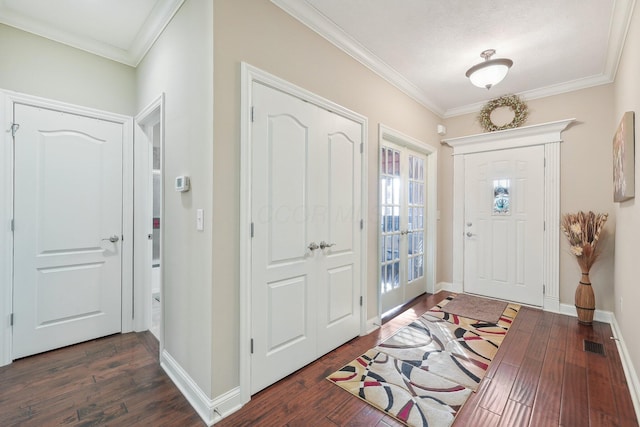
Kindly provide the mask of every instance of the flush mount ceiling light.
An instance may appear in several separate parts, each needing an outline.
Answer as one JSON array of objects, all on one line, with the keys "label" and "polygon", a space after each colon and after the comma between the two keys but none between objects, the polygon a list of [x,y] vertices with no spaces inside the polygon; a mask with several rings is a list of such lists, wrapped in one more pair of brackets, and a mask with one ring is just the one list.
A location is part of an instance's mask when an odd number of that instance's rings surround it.
[{"label": "flush mount ceiling light", "polygon": [[485,61],[475,65],[466,72],[466,77],[468,77],[473,85],[483,88],[489,89],[504,79],[507,74],[509,69],[513,64],[512,60],[504,58],[490,59],[496,52],[494,49],[489,49],[482,52],[480,55]]}]

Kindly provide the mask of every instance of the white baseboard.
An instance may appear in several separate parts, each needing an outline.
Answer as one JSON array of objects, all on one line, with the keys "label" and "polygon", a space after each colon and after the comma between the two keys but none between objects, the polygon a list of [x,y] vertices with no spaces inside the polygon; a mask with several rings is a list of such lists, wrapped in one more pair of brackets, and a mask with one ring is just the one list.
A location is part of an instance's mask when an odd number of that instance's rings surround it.
[{"label": "white baseboard", "polygon": [[[608,311],[598,310],[596,308],[594,315],[594,320],[606,323],[612,324],[613,313]],[[559,313],[567,315],[574,317],[577,317],[577,313],[576,309],[574,305],[560,303],[560,309]],[[546,310],[549,311],[554,311],[552,310]]]},{"label": "white baseboard", "polygon": [[208,426],[212,426],[215,420],[214,401],[208,397],[188,374],[166,350],[162,350],[160,361],[161,366],[177,387]]},{"label": "white baseboard", "polygon": [[366,321],[366,334],[368,334],[374,331],[379,328],[381,324],[381,320],[379,316],[377,316]]},{"label": "white baseboard", "polygon": [[442,291],[454,292],[453,290],[454,286],[452,283],[448,282],[440,282],[436,284],[434,294],[436,294]]},{"label": "white baseboard", "polygon": [[631,358],[629,354],[623,337],[614,314],[611,317],[611,326],[613,334],[616,339],[616,343],[625,375],[636,414],[636,418],[640,419],[640,383]]},{"label": "white baseboard", "polygon": [[219,396],[212,400],[199,387],[188,374],[166,350],[163,350],[160,363],[162,367],[181,392],[207,425],[210,426],[240,409],[242,406],[240,395],[240,388],[237,387]]},{"label": "white baseboard", "polygon": [[214,423],[232,414],[242,408],[240,393],[240,387],[237,387],[217,397],[213,401]]}]

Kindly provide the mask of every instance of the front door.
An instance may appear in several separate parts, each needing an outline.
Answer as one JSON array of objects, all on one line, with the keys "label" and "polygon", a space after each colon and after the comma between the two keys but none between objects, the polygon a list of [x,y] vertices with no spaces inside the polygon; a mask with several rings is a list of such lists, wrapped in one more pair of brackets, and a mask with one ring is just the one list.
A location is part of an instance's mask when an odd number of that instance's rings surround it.
[{"label": "front door", "polygon": [[471,293],[539,306],[543,303],[543,256],[544,214],[544,146],[528,147],[494,151],[465,155],[464,291]]},{"label": "front door", "polygon": [[426,201],[426,156],[413,150],[385,141],[380,154],[380,194],[381,230],[380,289],[382,314],[410,301],[426,291],[425,261]]},{"label": "front door", "polygon": [[121,242],[123,214],[122,177],[123,126],[113,122],[15,103],[14,108],[14,123],[19,125],[14,140],[15,165],[14,210],[15,225],[14,238],[14,293],[13,358],[18,358],[121,331]]},{"label": "front door", "polygon": [[359,124],[290,95],[255,82],[252,91],[253,96],[254,120],[252,128],[252,261],[251,314],[252,351],[251,362],[251,392],[255,393],[358,335],[360,322],[359,290],[360,286],[360,250],[361,128]]}]

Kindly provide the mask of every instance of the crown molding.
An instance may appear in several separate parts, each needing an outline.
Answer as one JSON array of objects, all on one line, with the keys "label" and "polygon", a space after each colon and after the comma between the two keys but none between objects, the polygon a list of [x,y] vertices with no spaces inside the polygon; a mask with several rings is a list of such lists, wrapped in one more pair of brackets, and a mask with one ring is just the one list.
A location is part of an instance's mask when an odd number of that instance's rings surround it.
[{"label": "crown molding", "polygon": [[444,110],[429,99],[426,93],[411,82],[357,41],[350,36],[334,23],[328,19],[305,1],[295,0],[271,0],[271,2],[334,45],[393,85],[398,89],[437,115],[442,116]]},{"label": "crown molding", "polygon": [[[589,88],[601,85],[612,83],[612,79],[605,75],[599,75],[576,80],[517,93],[518,96],[527,101],[561,94]],[[466,114],[479,112],[488,100],[449,109],[444,112],[443,119]]]},{"label": "crown molding", "polygon": [[616,76],[618,67],[623,51],[636,2],[636,0],[614,0],[614,7],[612,13],[606,60],[605,64],[604,75],[608,77],[610,81],[614,81]]},{"label": "crown molding", "polygon": [[[305,1],[295,0],[270,0],[274,4],[345,52],[431,111],[443,118],[447,118],[479,111],[486,101],[461,106],[445,110],[432,101],[427,94],[346,33]],[[614,81],[626,38],[636,0],[615,0],[614,7],[612,13],[606,61],[602,74],[522,92],[517,94],[527,100],[542,98],[610,83]]]},{"label": "crown molding", "polygon": [[144,57],[184,2],[184,0],[169,0],[157,4],[153,9],[128,50],[117,47],[107,43],[84,36],[71,33],[18,13],[4,7],[0,4],[0,23],[61,43],[129,66],[136,67]]}]

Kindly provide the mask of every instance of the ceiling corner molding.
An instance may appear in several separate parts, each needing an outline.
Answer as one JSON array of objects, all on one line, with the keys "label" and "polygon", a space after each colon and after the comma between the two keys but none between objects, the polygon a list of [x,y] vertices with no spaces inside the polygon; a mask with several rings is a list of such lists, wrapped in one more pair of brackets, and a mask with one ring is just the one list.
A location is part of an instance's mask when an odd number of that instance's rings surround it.
[{"label": "ceiling corner molding", "polygon": [[14,12],[4,7],[0,0],[0,23],[67,45],[129,66],[136,67],[144,57],[184,2],[184,0],[170,0],[157,7],[152,11],[137,35],[130,48],[126,50],[85,36],[80,36],[51,26],[39,21]]},{"label": "ceiling corner molding", "polygon": [[615,0],[611,18],[609,38],[604,73],[611,81],[615,80],[616,75],[619,64],[621,58],[636,2],[636,0]]},{"label": "ceiling corner molding", "polygon": [[110,45],[91,39],[76,36],[63,30],[58,29],[45,24],[33,19],[3,8],[1,11],[0,23],[16,28],[20,30],[82,50],[128,65],[132,65],[130,58],[126,51]]},{"label": "ceiling corner molding", "polygon": [[371,70],[410,97],[440,117],[444,114],[444,110],[431,101],[424,92],[366,48],[347,34],[334,23],[316,10],[305,1],[297,0],[271,0],[271,2],[340,49]]},{"label": "ceiling corner molding", "polygon": [[134,63],[133,65],[137,67],[160,36],[166,27],[171,21],[183,4],[185,0],[172,0],[172,1],[160,4],[160,7],[156,7],[149,16],[144,26],[137,35],[129,51]]},{"label": "ceiling corner molding", "polygon": [[[525,101],[533,100],[589,88],[601,85],[612,83],[614,81],[606,75],[598,75],[572,81],[544,87],[528,91],[518,93],[516,94]],[[488,100],[450,109],[443,114],[443,118],[448,118],[466,114],[479,112],[484,105]]]}]

